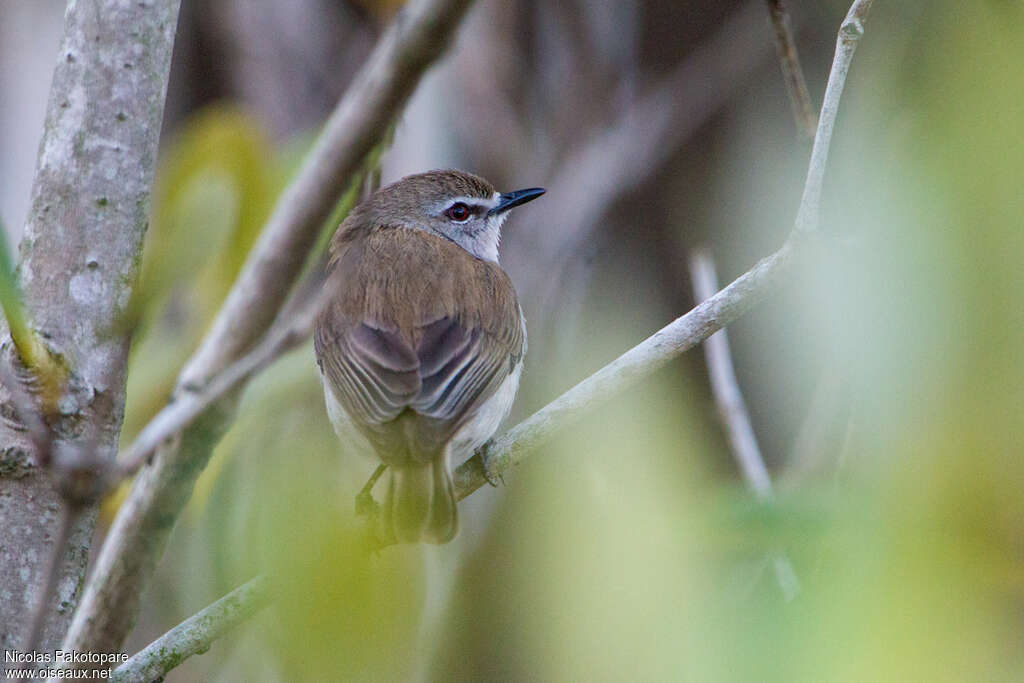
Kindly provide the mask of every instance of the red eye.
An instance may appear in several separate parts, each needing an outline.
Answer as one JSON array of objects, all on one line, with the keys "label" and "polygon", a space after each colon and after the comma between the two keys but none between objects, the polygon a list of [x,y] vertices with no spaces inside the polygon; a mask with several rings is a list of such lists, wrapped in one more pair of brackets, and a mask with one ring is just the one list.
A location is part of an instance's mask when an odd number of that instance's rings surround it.
[{"label": "red eye", "polygon": [[449,208],[447,209],[446,214],[451,220],[458,222],[466,221],[470,216],[470,208],[464,203],[459,202],[454,204]]}]

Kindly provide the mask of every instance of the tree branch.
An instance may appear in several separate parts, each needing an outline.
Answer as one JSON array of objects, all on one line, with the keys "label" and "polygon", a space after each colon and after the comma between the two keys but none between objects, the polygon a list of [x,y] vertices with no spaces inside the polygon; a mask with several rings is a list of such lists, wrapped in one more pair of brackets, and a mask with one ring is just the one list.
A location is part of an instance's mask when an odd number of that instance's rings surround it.
[{"label": "tree branch", "polygon": [[806,237],[817,229],[820,219],[820,200],[831,137],[844,85],[856,45],[862,35],[871,0],[855,0],[840,30],[836,53],[822,110],[795,227],[788,240],[777,252],[762,260],[724,289],[571,389],[519,424],[485,445],[456,469],[455,478],[457,497],[461,499],[518,464],[559,429],[574,420],[580,411],[637,382],[740,316],[762,298],[809,244]]},{"label": "tree branch", "polygon": [[810,232],[819,229],[821,217],[821,200],[826,166],[839,105],[852,59],[864,31],[864,25],[871,7],[873,0],[854,0],[838,32],[836,49],[827,84],[812,150],[807,179],[796,219],[796,231],[801,232]]},{"label": "tree branch", "polygon": [[[713,394],[733,452],[745,480],[757,499],[762,502],[769,502],[773,496],[771,479],[763,459],[735,373],[726,331],[722,329],[704,340],[704,348]],[[698,302],[711,297],[718,291],[718,282],[715,267],[710,255],[703,251],[696,251],[690,257],[690,272],[695,298]]]},{"label": "tree branch", "polygon": [[[705,358],[709,369],[713,396],[723,421],[732,451],[747,485],[759,502],[766,503],[774,499],[770,476],[764,462],[734,370],[726,332],[723,328],[704,341]],[[713,260],[707,252],[697,251],[691,255],[690,266],[691,278],[696,300],[702,301],[714,295],[718,288],[718,279]],[[770,555],[778,584],[787,602],[793,599],[800,590],[799,580],[788,556],[783,551],[773,551]]]},{"label": "tree branch", "polygon": [[251,580],[184,621],[147,646],[113,671],[109,680],[112,683],[148,683],[162,678],[189,657],[206,652],[214,641],[267,606],[273,597],[269,580],[261,576]]},{"label": "tree branch", "polygon": [[790,16],[784,5],[782,0],[766,0],[774,33],[777,53],[791,103],[795,121],[801,136],[809,140],[814,139],[817,123],[817,119],[800,62],[794,38]]},{"label": "tree branch", "polygon": [[[109,461],[115,452],[123,413],[127,337],[113,331],[131,293],[148,218],[151,191],[179,0],[151,0],[127,3],[119,0],[81,0],[68,4],[60,50],[53,76],[28,217],[21,245],[20,282],[32,334],[45,348],[34,355],[52,358],[61,369],[61,394],[45,416],[62,453],[74,457],[51,465],[88,477],[97,458]],[[30,602],[47,582],[55,586],[55,596],[47,594],[39,647],[44,650],[56,649],[78,600],[93,534],[95,505],[72,510],[67,545],[59,552],[55,575],[46,564],[61,525],[61,509],[73,476],[56,486],[49,467],[0,477],[0,518],[4,521],[0,568],[0,645],[17,648],[34,608]],[[27,428],[6,420],[0,422],[0,453],[32,453],[39,427]],[[10,385],[3,390],[4,416],[17,401]],[[28,330],[14,331],[23,353]],[[33,353],[20,355],[31,368]]]},{"label": "tree branch", "polygon": [[488,482],[502,475],[517,464],[560,429],[578,419],[583,410],[598,404],[643,379],[714,333],[735,320],[761,300],[790,268],[796,257],[809,244],[806,240],[794,234],[778,251],[761,261],[722,290],[580,383],[510,430],[486,444],[473,456],[457,468],[454,475],[457,498],[461,500]]},{"label": "tree branch", "polygon": [[[424,73],[450,43],[471,0],[411,0],[388,29],[326,124],[323,133],[294,181],[284,193],[204,342],[185,368],[180,379],[176,402],[198,391],[259,340],[276,317],[325,219],[369,151],[378,143]],[[115,651],[125,638],[138,611],[139,596],[165,546],[169,534],[216,442],[231,422],[237,392],[209,406],[183,433],[160,449],[151,466],[142,471],[113,524],[64,645],[67,650]]]}]

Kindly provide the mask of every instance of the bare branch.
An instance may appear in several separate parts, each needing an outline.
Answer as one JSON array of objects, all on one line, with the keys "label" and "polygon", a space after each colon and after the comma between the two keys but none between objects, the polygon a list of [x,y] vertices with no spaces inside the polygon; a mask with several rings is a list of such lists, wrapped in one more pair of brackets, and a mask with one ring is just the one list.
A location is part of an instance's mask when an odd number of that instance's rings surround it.
[{"label": "bare branch", "polygon": [[[764,259],[724,289],[571,389],[519,424],[486,444],[473,456],[459,466],[454,474],[457,496],[460,500],[515,466],[559,429],[577,418],[582,410],[635,383],[737,318],[759,301],[807,246],[808,226],[817,228],[821,192],[831,136],[840,99],[856,43],[862,34],[870,0],[855,0],[840,30],[839,45],[829,80],[829,90],[819,123],[796,225],[787,242],[775,253]],[[814,216],[814,223],[801,223],[801,216]]]},{"label": "bare branch", "polygon": [[[377,144],[425,72],[449,44],[471,0],[412,0],[392,23],[328,121],[322,135],[294,181],[284,193],[203,344],[184,369],[175,401],[184,401],[254,345],[275,319],[324,221],[370,150]],[[139,596],[165,546],[169,534],[217,440],[230,423],[236,393],[210,405],[192,425],[159,451],[151,467],[143,469],[113,524],[63,646],[69,650],[113,651],[120,647],[138,611]]]},{"label": "bare branch", "polygon": [[267,606],[273,597],[269,580],[264,577],[256,577],[192,616],[154,641],[112,672],[110,679],[111,683],[148,683],[162,678],[189,657],[206,652],[214,641]]},{"label": "bare branch", "polygon": [[455,478],[457,497],[461,499],[516,465],[557,431],[578,418],[583,410],[601,402],[641,380],[736,319],[760,301],[790,268],[799,253],[808,243],[794,234],[777,252],[759,262],[725,288],[556,399],[524,421],[484,446],[472,457],[457,468]]},{"label": "bare branch", "polygon": [[415,0],[401,10],[326,123],[325,127],[294,181],[285,190],[206,338],[182,373],[182,385],[199,386],[250,347],[267,330],[279,311],[323,224],[369,152],[380,141],[428,67],[440,57],[472,0]]},{"label": "bare branch", "polygon": [[255,348],[214,377],[205,387],[198,391],[185,393],[163,408],[145,427],[123,457],[119,470],[120,477],[130,476],[142,467],[160,445],[191,424],[211,406],[260,371],[266,368],[280,356],[304,342],[311,335],[318,313],[329,301],[334,292],[324,289],[303,304],[291,315],[289,320],[275,326]]},{"label": "bare branch", "polygon": [[[723,421],[730,444],[745,480],[758,499],[763,502],[771,500],[773,494],[770,476],[764,462],[734,370],[726,330],[722,329],[705,340],[704,347],[714,398]],[[710,255],[703,251],[695,251],[690,258],[690,273],[696,301],[703,301],[718,292],[718,281],[715,267]]]},{"label": "bare branch", "polygon": [[854,0],[839,30],[834,58],[827,84],[812,150],[807,177],[796,220],[796,230],[801,233],[814,231],[819,228],[821,217],[821,201],[824,179],[831,141],[840,102],[852,59],[864,31],[864,23],[870,10],[873,0]]},{"label": "bare branch", "polygon": [[[708,337],[704,343],[706,361],[709,369],[713,395],[724,423],[731,447],[747,485],[761,503],[769,502],[774,498],[770,476],[764,462],[734,370],[726,330],[722,329]],[[714,295],[718,288],[718,279],[713,260],[707,252],[697,251],[690,256],[690,272],[696,301],[702,301]],[[800,590],[800,583],[790,560],[784,552],[778,551],[771,554],[777,581],[786,601],[792,600]]]},{"label": "bare branch", "polygon": [[796,124],[801,136],[809,140],[814,138],[817,125],[817,116],[813,106],[799,58],[793,34],[791,18],[782,0],[767,0],[768,7],[775,38],[776,48]]}]

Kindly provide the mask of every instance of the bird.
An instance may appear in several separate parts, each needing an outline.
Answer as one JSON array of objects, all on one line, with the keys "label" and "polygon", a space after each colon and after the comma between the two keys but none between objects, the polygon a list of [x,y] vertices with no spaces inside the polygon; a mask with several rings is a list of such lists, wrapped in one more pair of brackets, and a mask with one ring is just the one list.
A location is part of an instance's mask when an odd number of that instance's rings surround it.
[{"label": "bird", "polygon": [[480,176],[457,170],[436,170],[407,176],[376,191],[350,212],[331,240],[324,306],[315,323],[314,348],[323,384],[327,413],[343,446],[378,459],[387,468],[388,480],[379,526],[385,540],[401,543],[448,543],[456,534],[459,526],[451,463],[470,455],[493,435],[511,409],[517,392],[527,346],[526,324],[513,283],[497,261],[501,231],[510,209],[542,196],[544,188],[531,188],[502,193]]}]

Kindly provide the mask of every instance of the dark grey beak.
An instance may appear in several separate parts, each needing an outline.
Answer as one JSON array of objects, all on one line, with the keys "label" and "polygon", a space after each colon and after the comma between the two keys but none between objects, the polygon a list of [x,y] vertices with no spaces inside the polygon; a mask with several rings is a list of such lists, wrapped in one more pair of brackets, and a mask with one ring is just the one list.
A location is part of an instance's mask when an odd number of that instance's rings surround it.
[{"label": "dark grey beak", "polygon": [[533,200],[545,193],[545,189],[541,188],[529,188],[501,194],[499,200],[498,204],[488,211],[488,215],[494,215],[502,213],[514,207]]}]

